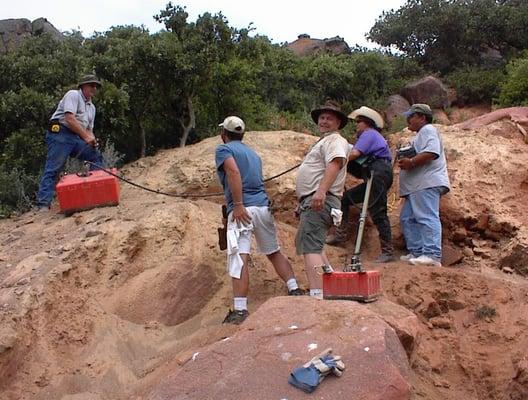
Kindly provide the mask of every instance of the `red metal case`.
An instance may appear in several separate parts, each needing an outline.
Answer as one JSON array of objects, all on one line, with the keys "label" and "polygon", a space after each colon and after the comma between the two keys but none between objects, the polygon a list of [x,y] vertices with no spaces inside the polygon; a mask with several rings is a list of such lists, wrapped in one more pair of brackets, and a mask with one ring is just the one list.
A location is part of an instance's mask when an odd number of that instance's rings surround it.
[{"label": "red metal case", "polygon": [[366,271],[364,272],[336,272],[323,274],[323,297],[326,299],[336,299],[353,300],[365,302],[370,302],[376,300],[381,294],[380,271]]},{"label": "red metal case", "polygon": [[[96,207],[114,205],[119,204],[119,186],[117,178],[101,170],[90,171],[88,176],[84,177],[73,174],[63,176],[56,185],[56,189],[61,213],[69,214],[77,211],[86,210]],[[115,167],[111,172],[117,174]]]}]

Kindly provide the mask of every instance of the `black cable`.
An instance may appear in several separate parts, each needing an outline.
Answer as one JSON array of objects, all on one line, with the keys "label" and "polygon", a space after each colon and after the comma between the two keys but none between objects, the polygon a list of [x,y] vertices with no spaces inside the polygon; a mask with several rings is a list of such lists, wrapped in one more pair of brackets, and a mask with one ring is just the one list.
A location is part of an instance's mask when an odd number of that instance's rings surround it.
[{"label": "black cable", "polygon": [[[115,177],[131,185],[146,191],[171,197],[187,198],[189,197],[202,198],[211,197],[222,196],[225,194],[222,192],[211,193],[203,194],[181,193],[170,193],[152,189],[142,185],[138,184],[127,179],[112,172],[100,165],[94,162],[86,160],[81,160],[94,166],[110,175]],[[264,183],[268,182],[294,170],[302,164],[300,163],[280,173],[269,178],[263,180]],[[77,160],[81,154],[91,145],[85,142],[85,146],[74,156]]]},{"label": "black cable", "polygon": [[268,182],[281,176],[296,169],[296,168],[300,167],[301,163],[298,164],[276,175],[266,179],[265,178],[263,182]]},{"label": "black cable", "polygon": [[[170,193],[152,189],[129,180],[112,172],[100,165],[94,162],[85,160],[85,162],[90,164],[105,172],[110,175],[115,177],[131,185],[149,192],[165,195],[170,197],[187,198],[189,197],[200,198],[224,196],[224,192],[208,193],[204,194],[182,193]],[[297,168],[302,164],[298,164],[291,168],[276,175],[266,179],[262,182],[268,182],[281,176]],[[77,156],[79,156],[82,152],[81,150]]]}]

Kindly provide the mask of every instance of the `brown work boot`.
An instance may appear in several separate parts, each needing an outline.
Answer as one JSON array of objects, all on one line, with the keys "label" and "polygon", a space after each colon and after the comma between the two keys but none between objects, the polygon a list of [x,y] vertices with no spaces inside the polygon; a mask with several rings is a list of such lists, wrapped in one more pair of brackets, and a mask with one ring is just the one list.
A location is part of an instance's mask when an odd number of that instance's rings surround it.
[{"label": "brown work boot", "polygon": [[350,224],[342,222],[336,229],[334,234],[329,235],[326,239],[326,244],[334,246],[340,246],[344,245],[351,235],[351,231]]}]

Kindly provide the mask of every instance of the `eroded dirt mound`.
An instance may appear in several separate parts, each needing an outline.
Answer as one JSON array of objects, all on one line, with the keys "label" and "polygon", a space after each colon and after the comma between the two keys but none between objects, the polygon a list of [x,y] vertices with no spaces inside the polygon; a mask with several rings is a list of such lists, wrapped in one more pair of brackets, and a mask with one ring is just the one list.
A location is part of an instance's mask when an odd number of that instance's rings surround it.
[{"label": "eroded dirt mound", "polygon": [[[170,375],[173,360],[182,365],[203,348],[234,334],[238,328],[220,324],[231,302],[231,287],[225,273],[225,254],[217,249],[216,229],[220,223],[220,196],[200,199],[179,199],[156,195],[122,184],[121,206],[96,209],[66,217],[59,214],[27,214],[12,220],[0,221],[0,396],[7,399],[141,399],[142,389],[155,390],[157,384]],[[526,145],[517,127],[504,120],[471,130],[441,126],[453,189],[442,201],[442,216],[446,244],[461,255],[454,267],[433,271],[396,262],[383,268],[384,295],[419,317],[414,323],[399,315],[384,319],[395,329],[411,361],[412,399],[523,399],[527,390],[526,339],[528,291],[522,262],[527,242],[525,203],[528,179]],[[215,193],[221,191],[214,172],[214,148],[221,142],[217,137],[183,149],[167,150],[124,167],[127,178],[153,188],[171,192]],[[266,178],[297,164],[316,137],[286,131],[282,132],[249,132],[244,140],[261,154]],[[274,201],[280,239],[302,285],[306,286],[301,259],[295,255],[293,245],[296,223],[293,214],[295,173],[287,174],[266,185]],[[264,256],[252,256],[250,307],[252,313],[265,301],[286,292]],[[367,225],[362,259],[368,268],[379,250],[374,227]],[[347,261],[352,244],[347,249],[329,248],[329,258],[337,269]],[[397,178],[390,197],[390,216],[398,242]],[[392,144],[403,142],[412,135],[407,131],[389,138]],[[376,302],[377,313],[383,316],[388,308]]]}]

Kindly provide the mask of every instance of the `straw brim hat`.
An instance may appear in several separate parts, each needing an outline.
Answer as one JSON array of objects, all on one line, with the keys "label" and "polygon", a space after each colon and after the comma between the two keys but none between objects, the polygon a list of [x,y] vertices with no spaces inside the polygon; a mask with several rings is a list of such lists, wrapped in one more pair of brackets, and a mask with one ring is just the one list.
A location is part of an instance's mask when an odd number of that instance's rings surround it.
[{"label": "straw brim hat", "polygon": [[363,106],[358,109],[354,110],[353,112],[348,115],[348,118],[353,120],[359,116],[362,116],[368,118],[374,122],[377,128],[382,129],[383,129],[384,125],[384,121],[382,116],[376,111],[368,107],[364,106]]}]

